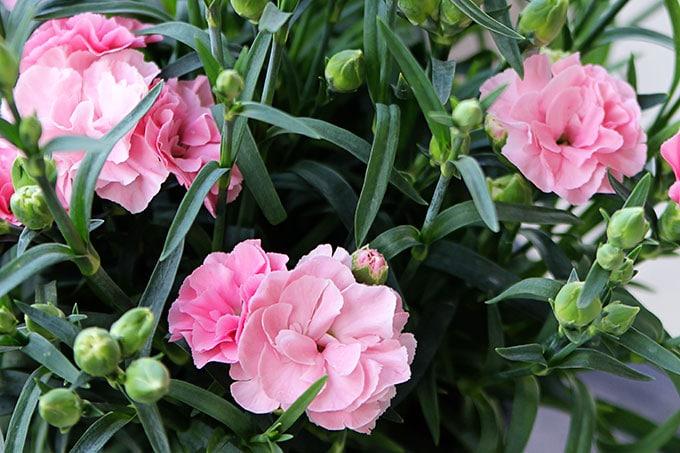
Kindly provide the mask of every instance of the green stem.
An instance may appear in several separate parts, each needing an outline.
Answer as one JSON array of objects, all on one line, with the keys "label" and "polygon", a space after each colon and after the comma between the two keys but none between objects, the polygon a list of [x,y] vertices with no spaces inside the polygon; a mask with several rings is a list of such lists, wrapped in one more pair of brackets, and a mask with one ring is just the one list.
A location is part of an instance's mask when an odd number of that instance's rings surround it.
[{"label": "green stem", "polygon": [[283,52],[283,44],[279,43],[275,38],[270,51],[270,55],[266,73],[263,91],[261,101],[262,104],[268,105],[272,105],[280,66]]},{"label": "green stem", "polygon": [[127,295],[111,278],[100,265],[92,275],[84,276],[87,282],[100,299],[119,313],[123,312],[131,307],[133,303]]},{"label": "green stem", "polygon": [[627,4],[628,0],[620,0],[612,6],[600,19],[581,42],[577,44],[577,48],[581,53],[582,56],[589,51],[591,46],[608,25],[616,16],[621,9]]},{"label": "green stem", "polygon": [[221,23],[221,15],[219,10],[216,6],[212,6],[208,9],[207,16],[207,20],[208,24],[211,48],[211,52],[222,68],[225,66],[222,42]]},{"label": "green stem", "polygon": [[451,176],[447,176],[442,173],[440,176],[427,212],[421,232],[423,237],[427,237],[427,234],[431,228],[435,218],[439,214],[447,188],[452,178]]},{"label": "green stem", "polygon": [[[213,251],[219,251],[223,249],[227,225],[227,196],[231,173],[231,171],[220,178],[218,185],[218,195],[215,209],[216,211],[216,219],[213,233],[212,248]],[[233,166],[232,149],[234,122],[226,119],[223,120],[223,133],[221,141],[220,156],[220,166],[223,168],[229,168]]]}]

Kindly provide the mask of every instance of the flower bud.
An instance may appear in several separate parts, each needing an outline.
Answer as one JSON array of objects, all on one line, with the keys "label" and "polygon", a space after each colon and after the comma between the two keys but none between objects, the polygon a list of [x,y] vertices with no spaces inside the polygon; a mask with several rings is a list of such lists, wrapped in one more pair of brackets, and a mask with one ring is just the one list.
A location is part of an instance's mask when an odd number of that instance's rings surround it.
[{"label": "flower bud", "polygon": [[16,330],[16,325],[19,323],[11,310],[4,306],[0,306],[0,335],[7,334],[13,334]]},{"label": "flower bud", "polygon": [[619,285],[624,285],[631,281],[635,273],[634,268],[634,264],[633,260],[629,258],[625,258],[623,264],[612,272],[609,279],[612,284]]},{"label": "flower bud", "polygon": [[19,61],[17,57],[9,48],[4,40],[0,37],[0,93],[4,94],[7,93],[11,93],[11,91],[14,87],[18,78]]},{"label": "flower bud", "polygon": [[227,101],[232,101],[240,96],[244,88],[244,80],[238,72],[232,69],[229,69],[221,71],[216,80],[215,91],[218,95],[223,96]]},{"label": "flower bud", "polygon": [[170,374],[166,367],[159,361],[153,358],[145,357],[133,361],[127,369],[125,373],[124,387],[131,399],[140,403],[154,403],[168,393],[170,384]]},{"label": "flower bud", "polygon": [[455,124],[460,128],[464,130],[471,130],[481,126],[484,115],[478,100],[476,99],[467,99],[458,103],[453,110],[452,117]]},{"label": "flower bud", "polygon": [[112,324],[110,330],[110,334],[118,341],[123,356],[129,356],[139,351],[143,346],[149,337],[154,326],[154,316],[150,309],[145,307],[137,307],[128,311]]},{"label": "flower bud", "polygon": [[358,89],[363,83],[365,75],[364,61],[363,52],[358,49],[351,49],[338,52],[327,61],[325,69],[325,78],[331,90],[342,93],[352,92]]},{"label": "flower bud", "polygon": [[599,246],[597,251],[596,258],[597,263],[605,270],[613,271],[619,268],[623,264],[625,257],[623,250],[609,243],[604,243]]},{"label": "flower bud", "polygon": [[42,133],[42,127],[40,122],[35,114],[21,118],[19,125],[19,135],[23,148],[27,155],[33,155],[38,153],[38,143]]},{"label": "flower bud", "polygon": [[664,210],[659,220],[659,235],[661,239],[671,242],[676,242],[680,241],[680,207],[675,201],[669,201]]},{"label": "flower bud", "polygon": [[[449,0],[442,0],[440,5],[439,16],[439,26],[440,32],[437,34],[444,39],[439,41],[443,43],[451,43],[451,39],[467,28],[472,23],[472,19],[471,19]],[[473,0],[479,6],[483,0]],[[436,36],[434,40],[438,40]]]},{"label": "flower bud", "polygon": [[433,161],[438,164],[448,161],[448,151],[442,148],[434,135],[430,140],[429,147],[429,153]]},{"label": "flower bud", "polygon": [[257,24],[269,0],[231,0],[231,4],[235,12],[240,16],[247,19],[253,23]]},{"label": "flower bud", "polygon": [[644,238],[650,226],[644,215],[644,209],[641,207],[628,207],[616,211],[611,217],[607,226],[607,238],[609,243],[622,249],[630,249],[638,245]]},{"label": "flower bud", "polygon": [[484,129],[491,142],[492,147],[495,152],[500,152],[507,140],[508,133],[499,120],[494,115],[487,113],[484,122]]},{"label": "flower bud", "polygon": [[358,282],[373,285],[382,285],[387,279],[389,267],[383,255],[378,251],[365,246],[357,250],[351,255],[352,261],[352,265],[351,269],[354,276]]},{"label": "flower bud", "polygon": [[41,417],[49,424],[63,430],[71,427],[79,421],[82,411],[82,400],[74,391],[66,388],[55,388],[40,396],[39,401],[39,412]]},{"label": "flower bud", "polygon": [[575,328],[584,327],[591,323],[601,312],[602,306],[599,297],[596,297],[589,305],[584,308],[577,307],[577,301],[585,282],[572,282],[564,285],[558,293],[553,303],[553,309],[555,316],[560,324],[568,328]]},{"label": "flower bud", "polygon": [[640,308],[632,306],[625,305],[618,302],[615,302],[608,305],[603,309],[601,318],[595,323],[595,327],[599,330],[606,333],[617,336],[623,335],[631,327]]},{"label": "flower bud", "polygon": [[10,198],[10,208],[17,220],[31,230],[41,230],[51,226],[53,219],[48,207],[42,191],[38,185],[29,185],[19,188]]},{"label": "flower bud", "polygon": [[428,21],[438,17],[441,0],[398,0],[398,6],[400,10],[404,15],[413,25],[422,26],[428,25]]},{"label": "flower bud", "polygon": [[536,45],[540,47],[550,43],[556,38],[561,31],[566,19],[568,10],[568,0],[532,0],[524,9],[521,14],[518,25],[518,32],[525,35]]},{"label": "flower bud", "polygon": [[[46,329],[34,322],[28,315],[24,315],[25,324],[28,331],[36,333],[51,341],[56,338],[53,334]],[[52,304],[41,303],[39,304],[32,304],[31,307],[46,313],[63,319],[65,315],[59,308]]]},{"label": "flower bud", "polygon": [[528,205],[532,203],[532,189],[523,177],[519,174],[508,174],[495,179],[487,178],[487,185],[493,201],[502,202],[516,203]]},{"label": "flower bud", "polygon": [[73,346],[75,363],[85,372],[93,376],[105,376],[110,374],[116,370],[121,358],[121,352],[118,343],[109,332],[104,329],[96,327],[91,327],[83,330],[77,335]]}]

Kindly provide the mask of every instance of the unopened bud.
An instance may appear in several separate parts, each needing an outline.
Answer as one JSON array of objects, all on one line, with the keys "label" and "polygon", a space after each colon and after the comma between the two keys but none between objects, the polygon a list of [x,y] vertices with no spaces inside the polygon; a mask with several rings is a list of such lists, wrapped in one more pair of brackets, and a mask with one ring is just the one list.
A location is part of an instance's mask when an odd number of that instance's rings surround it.
[{"label": "unopened bud", "polygon": [[458,103],[453,110],[452,117],[455,124],[460,128],[464,130],[471,130],[481,126],[484,115],[479,102],[477,99],[467,99]]},{"label": "unopened bud", "polygon": [[170,384],[170,374],[166,367],[159,361],[152,358],[146,357],[134,360],[126,370],[124,384],[125,390],[132,400],[141,403],[154,403],[168,393]]},{"label": "unopened bud", "polygon": [[659,235],[663,240],[671,242],[676,242],[680,241],[680,207],[675,201],[669,201],[664,210],[659,220]]},{"label": "unopened bud", "polygon": [[596,256],[596,260],[600,267],[606,270],[612,271],[620,268],[624,261],[625,257],[623,250],[609,243],[605,243],[599,245]]},{"label": "unopened bud", "polygon": [[[28,331],[36,333],[51,341],[57,338],[51,332],[41,326],[31,319],[29,315],[24,315],[25,324]],[[52,304],[46,303],[41,303],[37,304],[32,304],[31,307],[53,316],[64,319],[65,315],[59,308]]]},{"label": "unopened bud", "polygon": [[130,310],[125,313],[116,321],[112,325],[110,329],[110,333],[119,343],[123,357],[129,356],[139,351],[143,346],[149,337],[154,325],[154,316],[150,309],[145,307],[138,307]]},{"label": "unopened bud", "polygon": [[601,318],[595,323],[595,327],[599,330],[606,333],[617,336],[622,335],[630,329],[640,309],[639,307],[629,306],[616,302],[608,305],[603,309]]},{"label": "unopened bud", "polygon": [[516,203],[528,205],[532,203],[532,189],[523,177],[516,173],[507,175],[494,179],[487,178],[487,185],[493,201],[502,202]]},{"label": "unopened bud", "polygon": [[43,193],[40,187],[36,185],[24,186],[16,190],[10,197],[10,208],[17,220],[31,230],[41,230],[47,228],[52,224],[53,218],[49,210]]},{"label": "unopened bud", "polygon": [[232,101],[239,97],[244,88],[244,80],[238,72],[232,69],[228,69],[221,71],[216,80],[215,88],[215,92],[229,101]]},{"label": "unopened bud", "polygon": [[630,249],[638,245],[644,238],[650,226],[644,215],[644,209],[641,207],[628,207],[616,211],[611,217],[607,226],[607,241],[613,245],[622,249]]},{"label": "unopened bud", "polygon": [[246,19],[256,24],[259,20],[269,0],[231,0],[232,7],[237,14]]},{"label": "unopened bud", "polygon": [[80,397],[72,390],[65,388],[57,388],[49,391],[39,398],[39,412],[41,417],[49,424],[63,430],[71,427],[77,423],[81,416],[83,403]]},{"label": "unopened bud", "polygon": [[14,87],[18,78],[19,61],[17,57],[9,48],[3,38],[0,38],[0,94],[6,95],[6,93],[11,93],[11,91]]},{"label": "unopened bud", "polygon": [[19,134],[23,149],[28,156],[38,154],[38,143],[42,133],[42,125],[35,114],[21,118],[19,125]]},{"label": "unopened bud", "polygon": [[11,310],[4,306],[0,306],[0,335],[5,334],[13,334],[16,330],[16,325],[19,323]]},{"label": "unopened bud", "polygon": [[629,258],[625,258],[621,266],[614,270],[611,274],[609,279],[612,284],[619,285],[624,285],[631,281],[635,273],[634,268],[634,264],[633,260]]},{"label": "unopened bud", "polygon": [[121,352],[118,343],[108,331],[104,329],[96,327],[91,327],[83,330],[77,335],[73,345],[74,357],[76,363],[82,370],[91,375],[100,377],[109,375],[116,370],[121,359]]},{"label": "unopened bud", "polygon": [[382,285],[387,279],[389,267],[383,255],[378,251],[365,246],[357,250],[351,255],[352,261],[352,265],[351,269],[353,274],[358,282],[373,285]]},{"label": "unopened bud", "polygon": [[484,129],[491,142],[492,147],[495,152],[500,152],[507,140],[508,133],[501,123],[494,115],[487,113],[485,117],[484,125]]},{"label": "unopened bud", "polygon": [[325,69],[325,78],[331,90],[342,93],[352,92],[356,90],[363,84],[365,75],[364,60],[363,52],[358,49],[350,49],[338,52],[327,61]]},{"label": "unopened bud", "polygon": [[584,282],[572,282],[564,285],[557,295],[553,303],[553,308],[555,316],[561,325],[567,328],[578,328],[587,326],[601,313],[602,307],[599,297],[597,297],[593,300],[584,308],[578,308],[577,302],[583,288]]},{"label": "unopened bud", "polygon": [[[453,38],[471,25],[472,20],[466,15],[456,6],[449,0],[442,0],[440,5],[439,20],[439,31],[437,34],[439,38],[435,36],[434,39],[442,42],[443,43],[451,43]],[[483,0],[473,0],[476,5],[479,6]]]},{"label": "unopened bud", "polygon": [[413,25],[422,26],[427,26],[429,21],[438,19],[441,0],[398,0],[398,7],[403,14]]},{"label": "unopened bud", "polygon": [[448,161],[449,155],[449,150],[443,149],[438,141],[434,135],[430,141],[428,150],[432,160],[437,164],[440,164],[444,162]]},{"label": "unopened bud", "polygon": [[543,46],[553,41],[559,34],[566,20],[569,4],[568,0],[532,0],[525,8],[522,12],[519,20],[518,27],[519,33],[526,35],[536,46]]}]

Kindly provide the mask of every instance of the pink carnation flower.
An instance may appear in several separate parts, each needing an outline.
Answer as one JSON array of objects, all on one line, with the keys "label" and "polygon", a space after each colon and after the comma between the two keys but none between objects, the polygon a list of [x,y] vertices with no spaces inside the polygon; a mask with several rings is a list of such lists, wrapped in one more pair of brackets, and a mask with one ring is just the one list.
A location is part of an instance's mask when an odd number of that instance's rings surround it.
[{"label": "pink carnation flower", "polygon": [[285,270],[288,257],[281,254],[263,252],[259,240],[247,240],[237,245],[230,254],[218,252],[208,255],[203,264],[193,271],[185,280],[180,289],[178,298],[170,307],[168,319],[171,336],[169,341],[176,341],[182,338],[186,340],[191,349],[195,365],[200,369],[208,362],[234,363],[237,359],[237,347],[245,318],[246,310],[244,305],[256,290],[265,275],[273,271]]},{"label": "pink carnation flower", "polygon": [[348,428],[367,434],[372,430],[378,417],[385,411],[396,392],[395,385],[408,380],[416,343],[413,335],[402,332],[408,316],[397,293],[385,286],[370,286],[357,283],[350,270],[350,256],[341,248],[332,257],[330,246],[320,246],[300,261],[294,270],[269,273],[249,302],[249,315],[240,339],[237,363],[231,366],[230,375],[237,381],[231,385],[232,395],[241,406],[254,413],[266,413],[281,408],[286,409],[312,384],[326,374],[328,379],[324,387],[306,410],[311,421],[327,429],[336,430]]},{"label": "pink carnation flower", "polygon": [[14,161],[18,155],[17,151],[9,143],[4,140],[0,139],[0,219],[13,224],[19,224],[10,209],[10,198],[15,191],[11,179],[11,169]]},{"label": "pink carnation flower", "polygon": [[613,193],[606,176],[607,167],[618,180],[624,175],[633,176],[641,170],[646,160],[646,135],[640,124],[641,112],[633,88],[625,82],[609,75],[604,68],[594,65],[580,65],[578,53],[552,64],[546,55],[534,55],[524,62],[525,75],[523,80],[512,70],[508,69],[485,82],[480,89],[482,98],[498,87],[508,85],[489,111],[508,132],[507,141],[502,149],[502,154],[542,191],[555,193],[573,204],[581,204],[587,201],[596,193]]},{"label": "pink carnation flower", "polygon": [[661,146],[661,154],[671,167],[676,177],[676,181],[669,190],[669,197],[676,202],[680,204],[680,133],[678,133],[666,141]]}]

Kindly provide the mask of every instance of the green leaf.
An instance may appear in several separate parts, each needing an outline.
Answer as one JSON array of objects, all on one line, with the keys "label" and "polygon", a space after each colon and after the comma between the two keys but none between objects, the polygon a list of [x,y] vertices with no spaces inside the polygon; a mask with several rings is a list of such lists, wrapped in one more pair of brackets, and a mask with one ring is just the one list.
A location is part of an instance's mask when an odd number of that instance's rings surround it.
[{"label": "green leaf", "polygon": [[[449,101],[453,85],[456,67],[456,60],[444,61],[433,58],[431,59],[432,67],[432,83],[439,100],[442,105],[446,105]],[[451,119],[450,115],[446,116]]]},{"label": "green leaf", "polygon": [[14,303],[21,311],[30,317],[32,321],[44,328],[62,341],[71,348],[75,339],[80,330],[66,320],[34,308],[33,307],[22,302],[17,302]]},{"label": "green leaf", "polygon": [[666,93],[652,93],[648,94],[638,94],[637,99],[639,105],[642,110],[644,110],[655,107],[665,102],[668,96]]},{"label": "green leaf", "polygon": [[531,375],[515,380],[515,394],[512,406],[512,414],[506,437],[505,453],[522,453],[525,449],[531,434],[537,414],[540,401],[540,389],[537,379]]},{"label": "green leaf", "polygon": [[4,138],[10,142],[17,147],[21,147],[21,142],[18,131],[18,128],[4,119],[0,118],[0,136]]},{"label": "green leaf", "polygon": [[247,101],[242,103],[243,109],[239,113],[240,115],[250,119],[254,119],[260,121],[279,127],[287,131],[309,137],[315,139],[320,139],[321,137],[315,130],[309,127],[303,122],[299,121],[299,119],[273,107],[255,102]]},{"label": "green leaf", "polygon": [[217,78],[222,69],[221,65],[213,55],[210,49],[210,44],[205,44],[197,36],[194,46],[196,49],[197,54],[203,66],[203,68],[211,86],[214,86]]},{"label": "green leaf", "polygon": [[152,340],[162,315],[165,303],[171,291],[183,252],[183,239],[172,253],[171,252],[166,260],[158,261],[143,293],[139,301],[138,307],[146,307],[150,308],[154,316],[154,327],[145,344],[140,351],[140,356],[146,356],[150,353]]},{"label": "green leaf", "polygon": [[650,173],[646,173],[643,178],[640,179],[631,192],[623,206],[624,208],[629,207],[642,207],[645,203],[649,194],[649,191],[651,187],[652,178]]},{"label": "green leaf", "polygon": [[0,297],[2,297],[15,287],[35,274],[45,270],[50,266],[64,261],[71,260],[74,258],[69,247],[61,244],[51,243],[34,246],[21,255],[11,260],[0,269]]},{"label": "green leaf", "polygon": [[429,430],[432,436],[434,445],[438,447],[440,436],[440,417],[437,390],[435,367],[428,370],[428,372],[417,388],[418,399],[424,417]]},{"label": "green leaf", "polygon": [[565,453],[590,453],[592,446],[595,424],[595,403],[592,396],[585,385],[581,381],[570,375],[566,377],[570,381],[572,388],[572,399],[571,420]]},{"label": "green leaf", "polygon": [[599,451],[606,453],[643,453],[659,451],[670,441],[675,438],[675,434],[680,426],[680,411],[676,412],[663,423],[636,442],[628,444],[609,444],[602,442],[598,442]]},{"label": "green leaf", "polygon": [[135,31],[135,34],[142,35],[150,35],[157,34],[171,38],[197,51],[196,44],[197,40],[208,48],[210,45],[210,39],[207,32],[185,22],[175,21],[169,21],[160,24]]},{"label": "green leaf", "polygon": [[306,409],[316,397],[324,386],[328,378],[327,376],[324,376],[312,384],[303,394],[299,396],[293,404],[285,411],[278,418],[271,426],[274,427],[281,433],[285,432],[290,429],[297,419],[304,413]]},{"label": "green leaf", "polygon": [[557,364],[550,364],[551,368],[568,369],[581,369],[602,371],[628,379],[645,381],[654,380],[654,378],[626,365],[617,359],[597,350],[585,348],[580,348],[573,352],[564,360]]},{"label": "green leaf", "polygon": [[606,287],[609,280],[610,272],[604,269],[598,264],[594,263],[590,269],[586,278],[584,284],[577,301],[577,307],[582,309],[589,306],[595,298],[599,297],[602,292]]},{"label": "green leaf", "polygon": [[70,17],[82,13],[89,12],[112,15],[133,15],[155,20],[162,22],[170,22],[175,19],[163,11],[144,3],[133,1],[107,1],[102,2],[84,2],[79,4],[61,7],[46,5],[40,9],[37,19],[42,20]]},{"label": "green leaf", "polygon": [[239,98],[244,101],[252,99],[262,69],[267,56],[272,39],[272,35],[267,33],[258,33],[247,55],[245,62],[246,72],[244,78],[244,89]]},{"label": "green leaf", "polygon": [[40,394],[40,390],[36,381],[46,382],[50,375],[45,367],[38,367],[32,374],[28,376],[16,403],[6,432],[5,449],[6,452],[23,452],[31,420],[36,408]]},{"label": "green leaf", "polygon": [[164,82],[159,82],[127,115],[99,140],[101,144],[101,152],[87,152],[79,167],[73,184],[70,205],[70,215],[77,230],[83,239],[88,240],[92,206],[97,180],[109,154],[115,145],[125,134],[131,130],[151,107],[159,95]]},{"label": "green leaf", "polygon": [[477,453],[497,452],[503,434],[502,432],[504,424],[497,405],[494,401],[490,400],[486,394],[482,393],[480,395],[472,398],[479,416],[481,428],[479,442],[476,449]]},{"label": "green leaf", "polygon": [[160,413],[156,404],[144,404],[132,402],[148,439],[155,453],[165,453],[170,452],[170,446],[162,419]]},{"label": "green leaf", "polygon": [[609,28],[602,33],[593,47],[608,44],[622,39],[631,40],[635,39],[640,41],[644,41],[659,45],[673,51],[675,50],[673,38],[657,31],[635,26],[623,26],[621,27],[613,27]]},{"label": "green leaf", "polygon": [[393,167],[398,145],[400,122],[400,112],[398,106],[394,105],[387,106],[382,104],[376,104],[377,115],[376,132],[362,188],[354,218],[355,243],[358,249],[362,245],[378,213],[387,188],[389,178]]},{"label": "green leaf", "polygon": [[676,374],[680,374],[680,358],[655,341],[650,338],[633,327],[619,338],[618,343],[632,352],[642,357],[652,363],[666,370]]},{"label": "green leaf", "polygon": [[494,203],[489,193],[485,177],[481,168],[475,159],[469,156],[461,155],[453,163],[460,172],[472,198],[474,204],[481,218],[491,231],[498,232],[500,228]]},{"label": "green leaf", "polygon": [[71,363],[53,344],[37,333],[29,332],[28,337],[28,343],[20,350],[25,354],[51,371],[55,374],[63,378],[70,383],[76,382],[80,373]]},{"label": "green leaf", "polygon": [[[492,33],[492,38],[502,56],[522,79],[524,76],[524,69],[523,62],[517,39],[509,37],[496,33]],[[506,27],[511,28],[512,24],[506,0],[485,0],[484,5],[490,16]]]},{"label": "green leaf", "polygon": [[267,3],[261,16],[258,25],[260,30],[272,34],[278,32],[288,21],[293,14],[284,12],[277,8],[272,2]]},{"label": "green leaf", "polygon": [[481,26],[496,34],[517,40],[523,40],[526,38],[511,28],[494,19],[483,11],[482,11],[478,5],[471,0],[442,0],[445,1],[449,1],[459,8],[463,13]]},{"label": "green leaf", "polygon": [[286,219],[287,215],[279,197],[252,135],[250,131],[246,129],[246,133],[239,153],[237,157],[236,163],[243,176],[245,182],[251,189],[251,193],[267,220],[273,225],[280,223]]},{"label": "green leaf", "polygon": [[204,69],[204,65],[201,61],[197,52],[190,52],[178,58],[163,68],[157,77],[166,80],[173,78],[179,78],[197,70]]},{"label": "green leaf", "polygon": [[401,225],[390,229],[382,233],[370,242],[370,246],[380,251],[386,259],[390,260],[403,251],[421,244],[419,237],[420,233],[418,229],[410,225]]},{"label": "green leaf", "polygon": [[130,414],[121,412],[109,412],[90,425],[86,431],[81,436],[69,452],[72,453],[88,453],[94,451],[101,451],[108,441],[121,429],[134,418]]},{"label": "green leaf", "polygon": [[448,127],[439,123],[431,118],[429,114],[433,112],[448,114],[439,100],[437,93],[423,70],[409,50],[399,39],[389,27],[382,20],[378,19],[378,30],[387,44],[389,50],[397,62],[403,74],[410,86],[432,133],[435,137],[440,146],[448,147],[450,143],[450,135]]},{"label": "green leaf", "polygon": [[363,36],[363,50],[366,69],[366,77],[368,89],[371,98],[375,104],[380,88],[380,54],[379,50],[377,25],[379,8],[378,2],[371,0],[365,0],[364,5]]},{"label": "green leaf", "polygon": [[538,229],[521,229],[520,234],[530,241],[541,257],[543,262],[548,270],[558,279],[566,280],[569,276],[573,268],[571,261],[567,258],[565,254],[559,246],[553,242],[552,238],[543,231]]},{"label": "green leaf", "polygon": [[73,151],[80,152],[82,151],[95,153],[104,151],[104,143],[100,140],[89,137],[76,135],[66,135],[56,137],[51,140],[42,147],[42,150],[47,154],[51,154],[58,151]]},{"label": "green leaf", "polygon": [[21,56],[24,44],[33,30],[34,23],[33,20],[36,12],[38,12],[40,0],[24,0],[17,1],[15,6],[10,13],[6,26],[6,32],[3,36],[9,37],[8,41],[9,47],[17,57]]},{"label": "green leaf", "polygon": [[168,259],[172,254],[183,242],[186,235],[194,221],[207,195],[222,175],[226,174],[230,170],[225,168],[220,168],[218,162],[212,161],[204,166],[200,171],[182,200],[168,231],[164,246],[160,257],[160,261]]},{"label": "green leaf", "polygon": [[543,346],[539,344],[527,344],[495,349],[500,356],[508,360],[518,362],[524,362],[540,364],[547,367],[547,363],[543,354]]},{"label": "green leaf", "polygon": [[507,299],[528,299],[547,302],[550,299],[554,299],[561,288],[563,284],[554,280],[545,278],[528,278],[516,283],[505,290],[502,293],[486,302],[488,304],[494,304]]},{"label": "green leaf", "polygon": [[249,417],[234,406],[215,394],[189,383],[183,381],[172,379],[168,396],[178,400],[211,417],[229,427],[235,434],[244,439],[248,439],[254,430]]},{"label": "green leaf", "polygon": [[358,198],[352,187],[341,175],[331,168],[318,162],[305,160],[298,163],[291,170],[300,177],[315,190],[319,192],[330,204],[347,230],[351,231],[353,224],[353,214],[356,210]]}]

